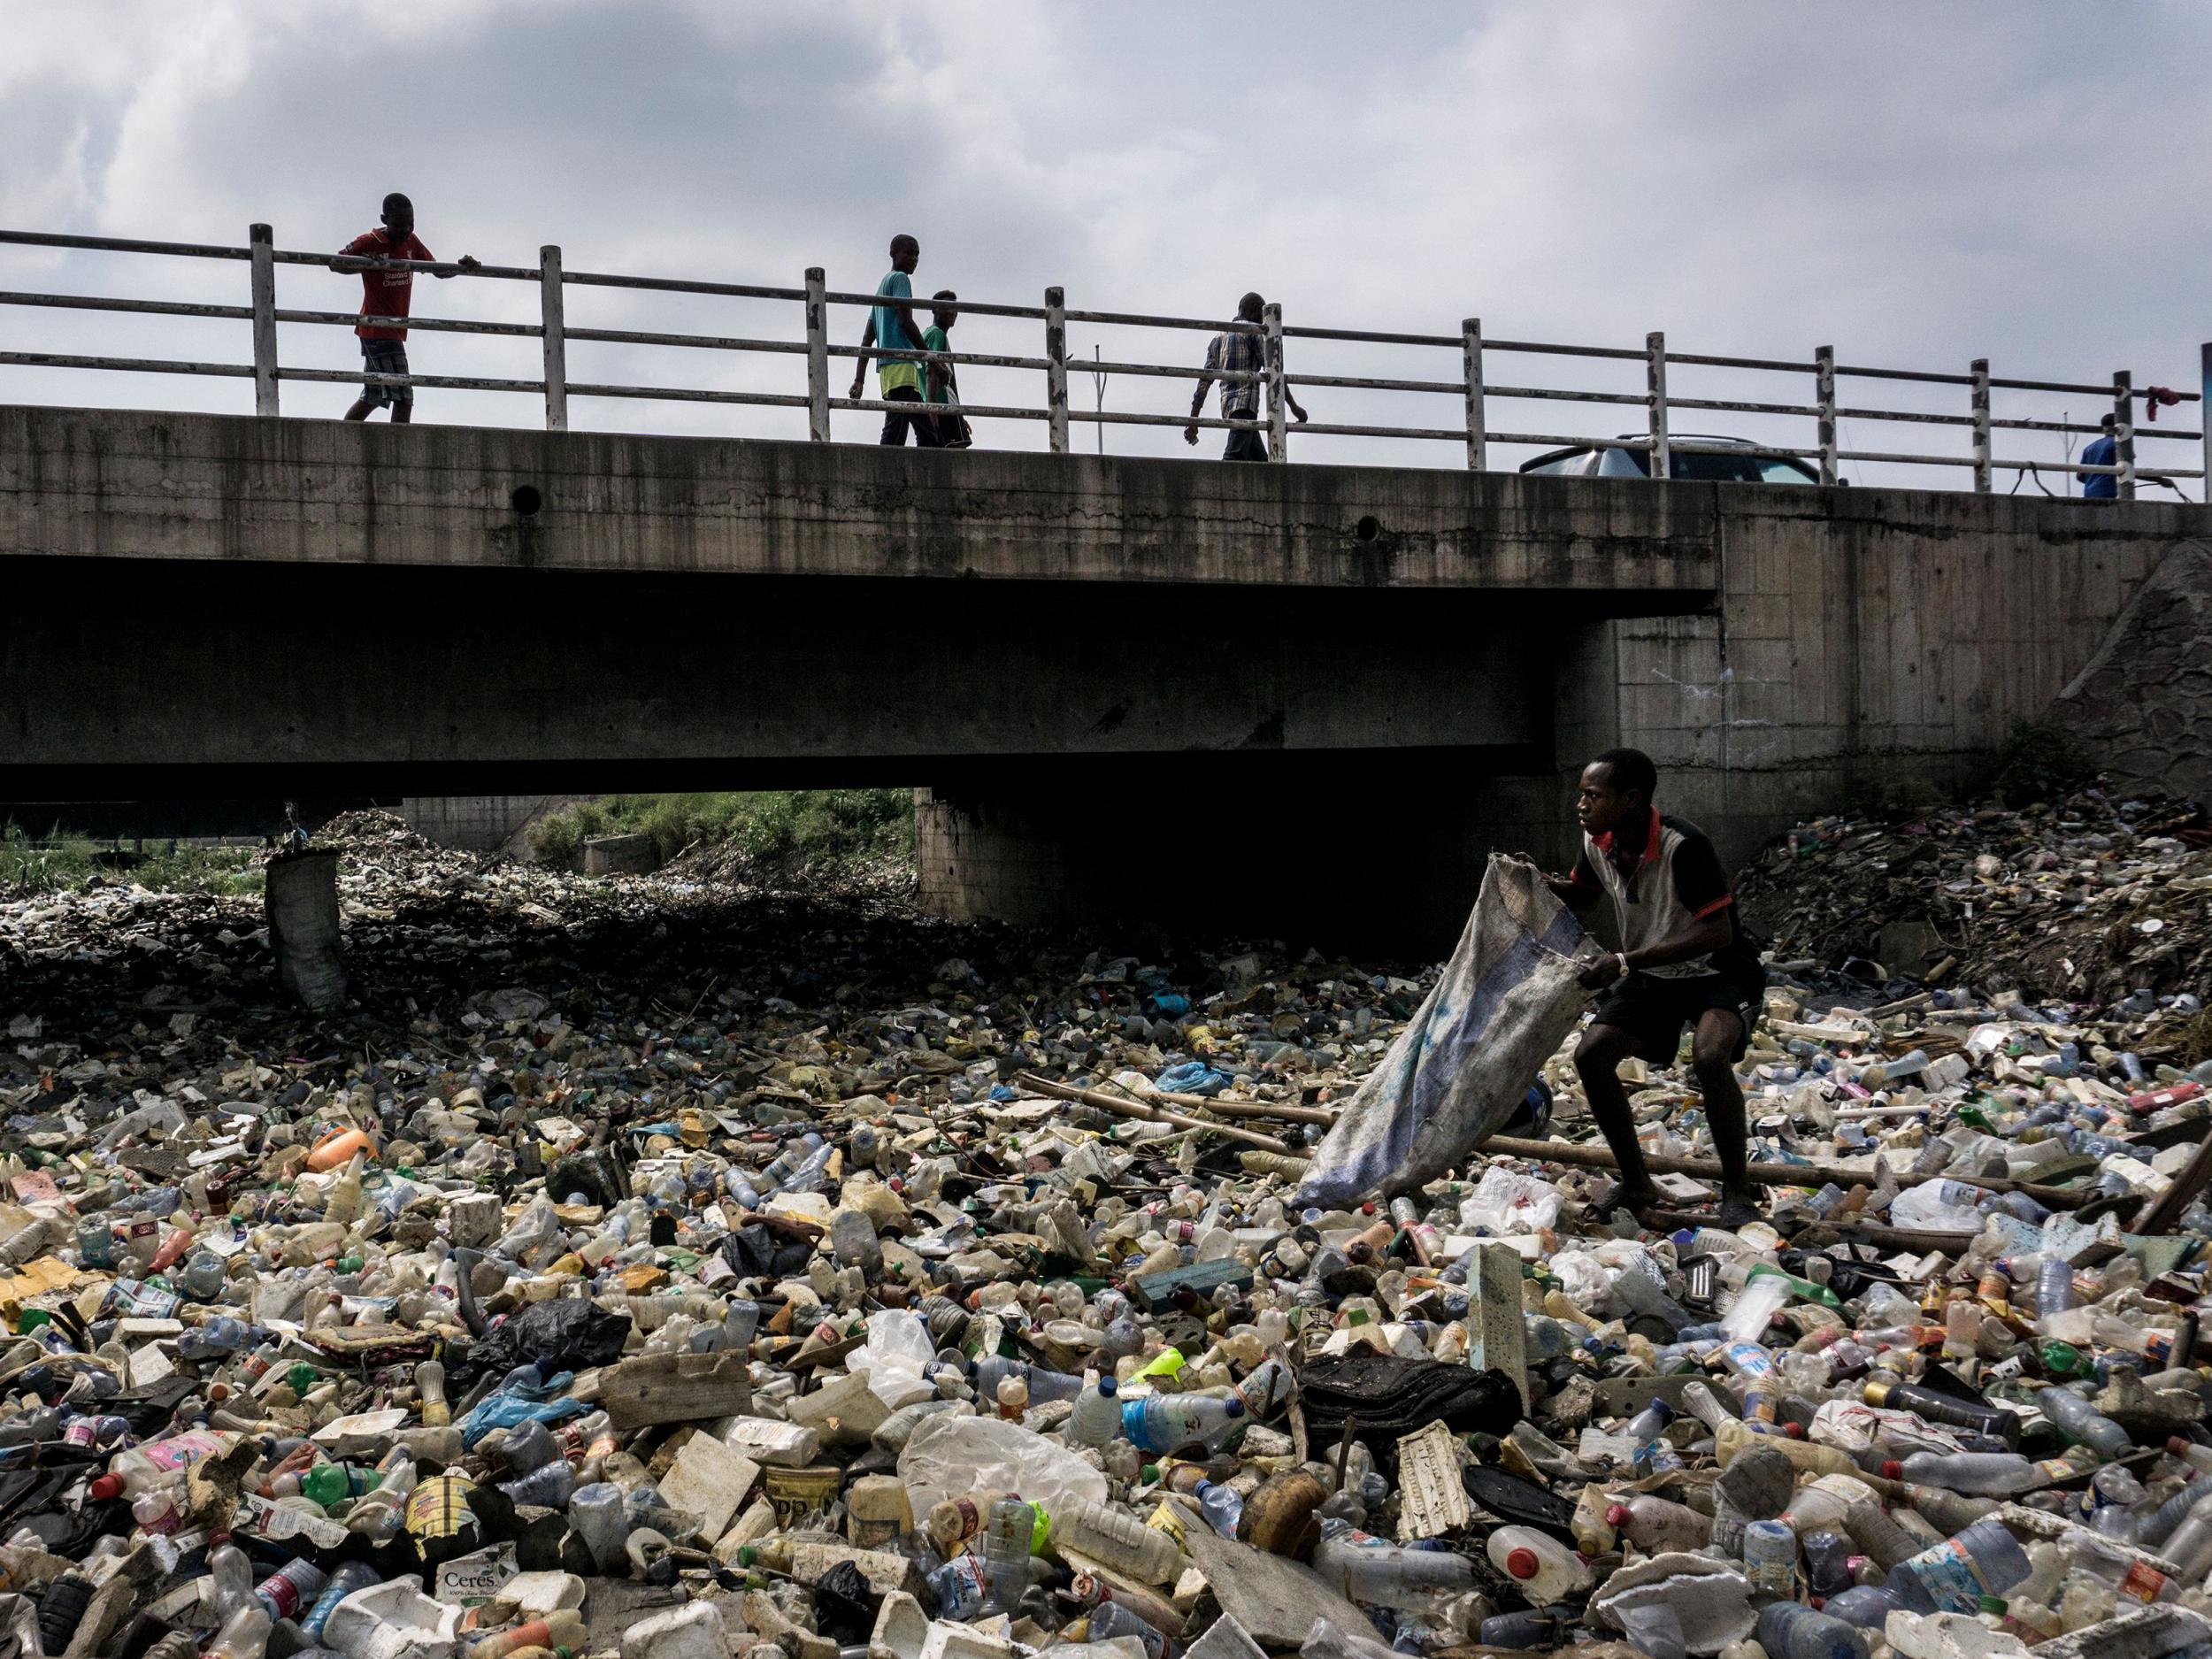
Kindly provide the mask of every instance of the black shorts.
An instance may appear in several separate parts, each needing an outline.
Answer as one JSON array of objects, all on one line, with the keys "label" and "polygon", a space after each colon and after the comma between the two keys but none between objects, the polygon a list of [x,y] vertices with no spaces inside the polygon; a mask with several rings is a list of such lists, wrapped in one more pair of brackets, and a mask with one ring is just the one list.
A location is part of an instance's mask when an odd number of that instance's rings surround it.
[{"label": "black shorts", "polygon": [[1637,971],[1610,990],[1598,1002],[1594,1024],[1623,1029],[1633,1041],[1632,1054],[1648,1063],[1665,1064],[1675,1060],[1684,1028],[1694,1025],[1707,1010],[1720,1009],[1738,1015],[1742,1025],[1731,1060],[1740,1063],[1747,1050],[1749,1033],[1763,1009],[1764,979],[1728,972],[1671,979]]}]

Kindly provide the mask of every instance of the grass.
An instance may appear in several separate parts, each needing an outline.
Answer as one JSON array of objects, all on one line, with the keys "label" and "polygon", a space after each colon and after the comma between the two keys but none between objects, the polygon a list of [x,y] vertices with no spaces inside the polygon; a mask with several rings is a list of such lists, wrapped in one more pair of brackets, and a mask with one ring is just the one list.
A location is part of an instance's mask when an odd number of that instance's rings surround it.
[{"label": "grass", "polygon": [[761,868],[838,868],[886,856],[910,856],[915,841],[911,790],[880,788],[735,793],[618,795],[581,802],[541,820],[531,831],[532,855],[541,862],[568,868],[579,864],[583,841],[602,834],[641,832],[651,834],[659,857],[664,861],[694,846],[727,848]]},{"label": "grass", "polygon": [[58,827],[42,838],[33,838],[18,824],[0,825],[0,897],[21,897],[81,887],[93,876],[159,891],[235,895],[260,893],[265,886],[264,872],[248,863],[256,849],[239,847],[197,847],[172,843],[138,856],[113,846],[67,834]]}]

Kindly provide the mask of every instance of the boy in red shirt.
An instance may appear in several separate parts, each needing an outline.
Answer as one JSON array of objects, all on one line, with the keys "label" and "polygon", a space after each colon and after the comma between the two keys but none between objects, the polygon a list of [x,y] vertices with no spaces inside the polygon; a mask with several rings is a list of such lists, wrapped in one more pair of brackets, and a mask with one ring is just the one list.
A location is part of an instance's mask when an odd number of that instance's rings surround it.
[{"label": "boy in red shirt", "polygon": [[[403,319],[409,317],[413,270],[404,264],[395,266],[375,265],[361,270],[364,291],[361,315],[402,319],[400,326],[357,325],[367,373],[408,375]],[[357,237],[342,250],[340,257],[364,257],[381,261],[433,261],[434,256],[414,234],[414,209],[406,195],[393,192],[382,200],[381,227]],[[376,407],[389,405],[393,422],[403,425],[411,420],[412,386],[369,383],[344,417],[347,421],[364,420]],[[472,272],[480,267],[473,256],[464,256],[457,263],[457,271]],[[453,269],[433,273],[442,280],[457,273]]]}]

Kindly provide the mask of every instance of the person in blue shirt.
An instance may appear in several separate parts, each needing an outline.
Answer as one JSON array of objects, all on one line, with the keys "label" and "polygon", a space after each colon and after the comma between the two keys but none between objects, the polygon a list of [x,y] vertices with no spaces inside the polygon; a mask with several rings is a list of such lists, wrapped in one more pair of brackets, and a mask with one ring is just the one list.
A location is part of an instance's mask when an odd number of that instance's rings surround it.
[{"label": "person in blue shirt", "polygon": [[[912,235],[902,234],[893,238],[888,248],[892,268],[877,285],[878,303],[871,309],[862,339],[849,397],[861,398],[871,349],[879,346],[896,350],[922,351],[927,349],[914,319],[910,275],[918,266],[919,244]],[[924,404],[923,365],[909,359],[883,359],[878,364],[882,401]],[[910,428],[918,447],[941,447],[935,419],[926,414],[888,411],[880,440],[882,445],[902,446]]]},{"label": "person in blue shirt", "polygon": [[[2115,414],[2108,413],[2101,418],[2101,435],[2085,449],[2080,464],[2084,465],[2112,465],[2116,464],[2117,449],[2116,433],[2117,422]],[[2118,496],[2118,480],[2115,474],[2089,474],[2083,476],[2082,495],[2086,499],[2113,500]]]}]

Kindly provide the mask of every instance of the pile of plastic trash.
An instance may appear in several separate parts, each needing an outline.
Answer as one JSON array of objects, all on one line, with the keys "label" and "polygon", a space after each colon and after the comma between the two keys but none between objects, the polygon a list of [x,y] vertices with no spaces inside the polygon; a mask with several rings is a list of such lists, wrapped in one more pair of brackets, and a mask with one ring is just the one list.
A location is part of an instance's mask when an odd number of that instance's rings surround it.
[{"label": "pile of plastic trash", "polygon": [[1739,895],[1766,928],[1778,959],[1800,958],[1873,982],[1894,975],[2106,1002],[2139,987],[2202,992],[2212,980],[2212,821],[2193,803],[2128,796],[2092,785],[2024,809],[1950,807],[1909,818],[1825,818],[1798,826],[1740,875]]},{"label": "pile of plastic trash", "polygon": [[1546,1065],[1555,1140],[1541,1156],[1486,1156],[1387,1204],[1303,1211],[1293,1201],[1315,1141],[1420,1000],[1424,979],[1235,950],[1159,959],[1072,955],[1032,937],[762,901],[736,915],[680,883],[587,881],[414,856],[399,841],[349,858],[344,885],[356,1002],[320,1023],[274,1005],[245,902],[163,902],[121,887],[0,906],[0,1618],[26,1655],[530,1659],[618,1652],[626,1659],[1173,1659],[1509,1649],[1763,1659],[1984,1659],[2041,1647],[2055,1659],[2212,1654],[2212,1373],[2200,1364],[2208,1068],[2175,1046],[2202,1010],[2189,995],[2134,989],[2106,1006],[2040,1003],[1961,983],[1849,998],[1779,973],[1742,1069],[1769,1218],[1732,1233],[1699,1224],[1712,1149],[1687,1066],[1639,1069],[1631,1097],[1673,1215],[1655,1232],[1619,1213],[1564,1051]]}]

